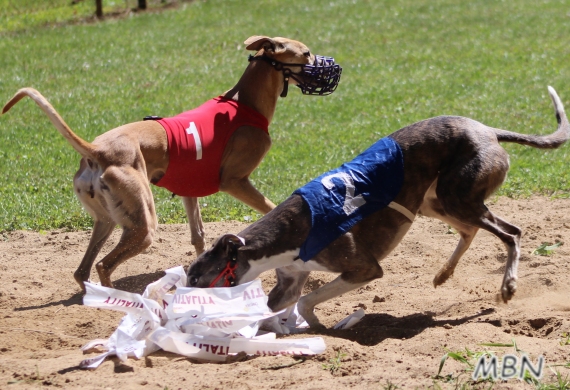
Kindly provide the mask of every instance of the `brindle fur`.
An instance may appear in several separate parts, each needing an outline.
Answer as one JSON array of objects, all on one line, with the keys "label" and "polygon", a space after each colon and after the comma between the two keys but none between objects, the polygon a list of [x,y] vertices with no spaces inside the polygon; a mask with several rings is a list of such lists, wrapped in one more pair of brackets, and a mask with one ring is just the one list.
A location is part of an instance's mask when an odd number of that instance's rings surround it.
[{"label": "brindle fur", "polygon": [[[394,200],[412,212],[442,220],[458,230],[460,238],[457,248],[434,278],[434,287],[444,283],[452,274],[461,256],[469,246],[479,228],[495,234],[507,246],[508,258],[500,293],[505,302],[511,299],[516,290],[517,270],[520,252],[521,229],[494,215],[483,203],[504,181],[509,167],[509,157],[498,142],[513,142],[539,148],[557,148],[570,137],[570,128],[561,102],[553,89],[549,88],[559,126],[556,132],[547,136],[524,135],[492,128],[467,118],[452,116],[442,116],[422,121],[403,128],[390,135],[402,148],[404,160],[404,181],[401,191]],[[322,326],[313,312],[315,305],[383,276],[379,262],[397,246],[411,225],[411,221],[399,212],[389,208],[382,209],[363,220],[305,264],[298,257],[299,248],[307,236],[311,225],[309,208],[299,195],[293,195],[268,214],[235,236],[226,234],[215,242],[212,248],[201,255],[190,267],[188,273],[189,286],[207,287],[228,261],[230,252],[237,253],[238,267],[236,273],[237,284],[249,281],[268,269],[277,268],[278,283],[269,294],[269,307],[275,312],[298,302],[299,311],[312,327]],[[311,270],[317,269],[341,274],[336,280],[299,299],[304,284]],[[277,331],[287,331],[273,322],[271,326]]]}]

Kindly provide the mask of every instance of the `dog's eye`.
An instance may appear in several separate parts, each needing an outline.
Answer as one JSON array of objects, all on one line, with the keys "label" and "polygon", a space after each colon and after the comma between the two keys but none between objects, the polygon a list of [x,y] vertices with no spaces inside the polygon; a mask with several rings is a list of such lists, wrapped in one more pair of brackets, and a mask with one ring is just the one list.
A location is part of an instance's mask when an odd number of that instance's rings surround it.
[{"label": "dog's eye", "polygon": [[194,276],[191,276],[189,279],[189,286],[192,287],[197,285],[198,281],[198,277]]},{"label": "dog's eye", "polygon": [[303,53],[304,56],[308,58],[308,56],[309,58],[311,54],[310,51],[306,51],[308,52]]}]

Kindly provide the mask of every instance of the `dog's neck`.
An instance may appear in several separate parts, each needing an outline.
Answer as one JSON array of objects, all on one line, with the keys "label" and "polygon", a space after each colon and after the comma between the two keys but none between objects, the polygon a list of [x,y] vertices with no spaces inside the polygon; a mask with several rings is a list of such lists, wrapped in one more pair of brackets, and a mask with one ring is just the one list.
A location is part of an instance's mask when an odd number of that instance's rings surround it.
[{"label": "dog's neck", "polygon": [[248,260],[256,260],[273,256],[299,248],[305,240],[311,228],[311,216],[309,207],[302,199],[299,195],[293,195],[280,204],[274,211],[268,214],[258,221],[239,233],[239,236],[244,238],[246,243],[243,249]]},{"label": "dog's neck", "polygon": [[264,61],[251,61],[237,84],[223,95],[227,98],[232,99],[248,106],[254,109],[267,118],[270,123],[272,120],[279,96],[283,90],[284,80],[282,72],[276,70],[270,65]]}]

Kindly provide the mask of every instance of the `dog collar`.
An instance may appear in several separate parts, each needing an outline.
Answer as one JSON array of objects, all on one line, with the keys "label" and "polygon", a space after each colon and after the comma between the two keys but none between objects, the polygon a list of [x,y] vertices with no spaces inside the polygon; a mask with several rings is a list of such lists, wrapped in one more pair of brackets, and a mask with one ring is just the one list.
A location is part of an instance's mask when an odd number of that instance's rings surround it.
[{"label": "dog collar", "polygon": [[403,206],[397,203],[392,201],[386,206],[393,209],[399,212],[405,216],[412,222],[413,222],[415,218],[415,214],[413,213]]}]

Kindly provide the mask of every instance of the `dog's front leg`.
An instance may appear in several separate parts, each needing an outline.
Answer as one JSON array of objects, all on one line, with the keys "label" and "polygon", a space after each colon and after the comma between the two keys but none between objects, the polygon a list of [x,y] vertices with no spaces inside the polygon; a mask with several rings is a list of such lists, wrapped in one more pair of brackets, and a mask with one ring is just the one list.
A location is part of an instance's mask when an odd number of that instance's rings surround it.
[{"label": "dog's front leg", "polygon": [[311,328],[325,328],[314,313],[314,309],[316,305],[365,285],[369,282],[369,280],[361,282],[350,282],[344,279],[342,274],[331,282],[326,284],[318,289],[305,296],[301,297],[297,305],[299,314],[305,319]]},{"label": "dog's front leg", "polygon": [[253,186],[249,179],[250,174],[258,167],[271,145],[271,141],[268,134],[259,129],[248,126],[242,126],[234,133],[228,142],[222,158],[222,162],[220,174],[220,183],[219,190],[225,192],[251,207],[262,214],[266,214],[276,206]]},{"label": "dog's front leg", "polygon": [[[303,287],[311,271],[298,271],[295,266],[289,266],[276,269],[277,283],[269,294],[268,301],[268,307],[274,312],[278,312],[295,304],[301,295]],[[278,316],[275,316],[263,321],[259,328],[280,334],[287,334],[291,331],[285,326],[280,323]]]},{"label": "dog's front leg", "polygon": [[220,190],[229,194],[230,195],[246,204],[262,214],[266,214],[277,206],[269,200],[254,187],[249,180],[250,179],[246,177],[240,179],[228,180],[220,186]]},{"label": "dog's front leg", "polygon": [[187,215],[191,234],[191,243],[194,247],[196,252],[196,256],[198,256],[204,252],[205,244],[205,232],[202,220],[199,206],[197,198],[191,197],[182,197],[182,201]]},{"label": "dog's front leg", "polygon": [[310,271],[299,271],[294,265],[276,269],[277,283],[274,288],[270,291],[268,299],[268,307],[274,312],[280,311],[296,303],[301,295],[303,287],[307,281]]}]

